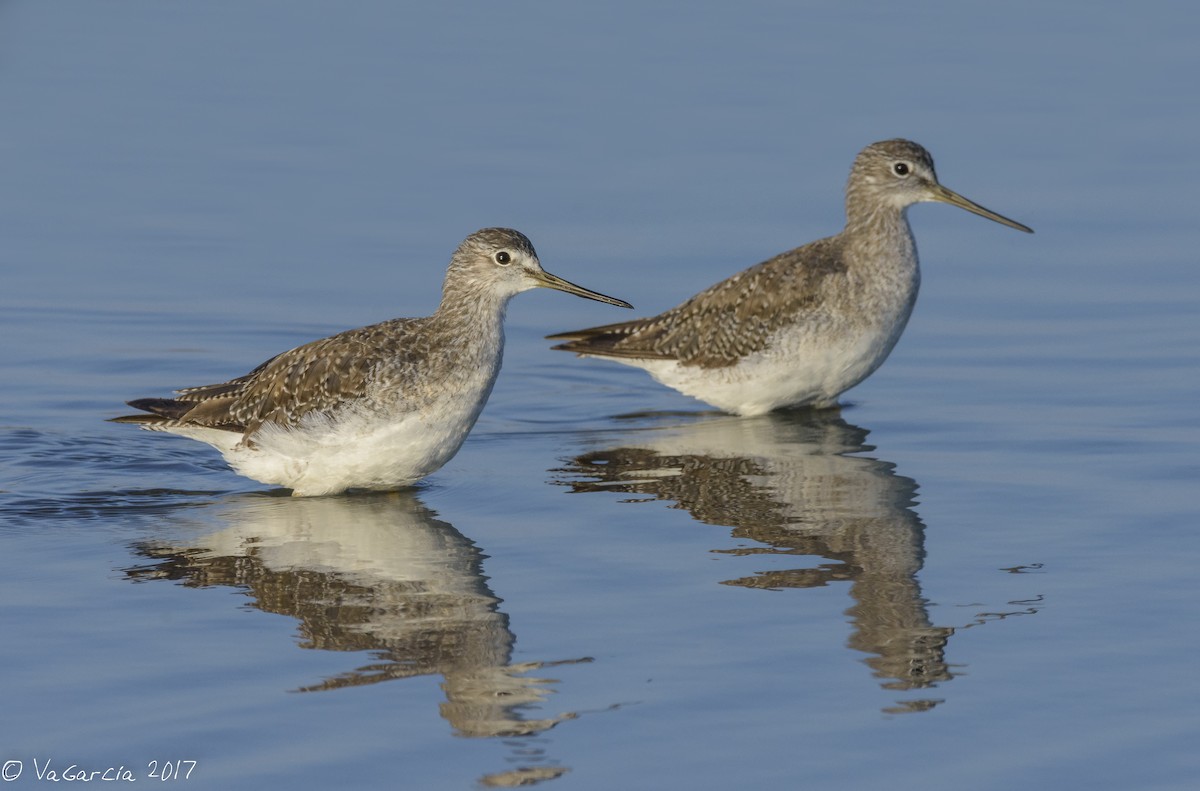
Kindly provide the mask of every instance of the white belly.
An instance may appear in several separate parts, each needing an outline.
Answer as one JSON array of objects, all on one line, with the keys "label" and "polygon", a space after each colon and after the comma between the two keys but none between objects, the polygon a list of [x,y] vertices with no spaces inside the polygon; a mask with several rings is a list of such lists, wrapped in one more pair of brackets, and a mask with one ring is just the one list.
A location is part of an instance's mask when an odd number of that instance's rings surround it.
[{"label": "white belly", "polygon": [[620,360],[642,367],[661,383],[731,413],[742,415],[759,415],[787,406],[833,406],[842,392],[861,382],[882,364],[899,338],[904,326],[903,320],[886,331],[875,328],[828,333],[814,333],[798,329],[786,330],[778,334],[766,349],[743,358],[735,365],[723,368],[706,368],[682,365],[674,361]]},{"label": "white belly", "polygon": [[351,489],[390,490],[409,486],[440,468],[456,454],[478,417],[485,399],[464,397],[441,403],[438,412],[412,411],[390,416],[360,409],[343,409],[332,414],[314,413],[307,416],[295,427],[287,428],[267,423],[245,443],[240,434],[193,427],[170,429],[176,433],[206,442],[219,449],[235,472],[261,482],[291,488],[297,497],[336,494]]}]

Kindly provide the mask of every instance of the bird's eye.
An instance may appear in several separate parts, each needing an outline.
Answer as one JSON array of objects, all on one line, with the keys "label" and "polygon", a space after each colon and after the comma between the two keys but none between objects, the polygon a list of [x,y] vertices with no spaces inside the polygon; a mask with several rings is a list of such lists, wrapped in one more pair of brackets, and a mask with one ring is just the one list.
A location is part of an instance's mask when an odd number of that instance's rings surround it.
[{"label": "bird's eye", "polygon": [[895,174],[902,177],[907,176],[910,172],[910,166],[904,162],[898,162],[893,165],[893,170]]},{"label": "bird's eye", "polygon": [[496,263],[502,266],[506,266],[510,264],[511,260],[511,256],[509,252],[502,250],[494,254],[494,259]]}]

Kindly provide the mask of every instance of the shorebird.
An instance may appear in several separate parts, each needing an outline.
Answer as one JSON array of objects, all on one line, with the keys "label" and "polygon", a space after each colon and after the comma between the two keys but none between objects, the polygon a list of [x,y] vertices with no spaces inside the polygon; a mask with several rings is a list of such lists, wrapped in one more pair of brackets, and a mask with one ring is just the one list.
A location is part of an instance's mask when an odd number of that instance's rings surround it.
[{"label": "shorebird", "polygon": [[857,155],[846,188],[846,224],[843,232],[785,252],[728,278],[657,316],[548,336],[566,342],[552,347],[586,356],[607,358],[647,370],[657,381],[730,413],[756,415],[791,406],[834,406],[840,394],[862,381],[882,364],[902,334],[916,300],[920,278],[916,246],[907,219],[908,206],[933,200],[950,204],[1030,234],[1031,228],[986,209],[939,184],[930,153],[914,142],[898,139],[873,143]]},{"label": "shorebird", "polygon": [[513,229],[487,228],[467,236],[452,256],[446,275],[441,303],[432,317],[394,319],[311,342],[271,358],[247,374],[223,383],[181,389],[175,397],[132,400],[129,405],[146,413],[112,419],[203,441],[218,449],[237,473],[259,481],[289,488],[298,496],[336,494],[350,489],[389,490],[407,486],[439,469],[457,453],[483,408],[500,370],[504,340],[503,321],[508,300],[523,291],[542,286],[626,308],[629,303],[585,289],[544,271],[529,239]]}]

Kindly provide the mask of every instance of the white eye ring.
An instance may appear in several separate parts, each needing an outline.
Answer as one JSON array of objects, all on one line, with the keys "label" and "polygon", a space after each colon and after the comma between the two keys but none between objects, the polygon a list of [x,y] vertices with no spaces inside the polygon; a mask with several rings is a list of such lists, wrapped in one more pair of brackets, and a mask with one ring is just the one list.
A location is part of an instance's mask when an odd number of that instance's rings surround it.
[{"label": "white eye ring", "polygon": [[502,250],[495,253],[493,258],[498,265],[507,266],[511,263],[512,257],[508,251]]},{"label": "white eye ring", "polygon": [[898,162],[894,164],[892,169],[895,175],[902,177],[906,177],[911,173],[912,169],[908,162]]}]

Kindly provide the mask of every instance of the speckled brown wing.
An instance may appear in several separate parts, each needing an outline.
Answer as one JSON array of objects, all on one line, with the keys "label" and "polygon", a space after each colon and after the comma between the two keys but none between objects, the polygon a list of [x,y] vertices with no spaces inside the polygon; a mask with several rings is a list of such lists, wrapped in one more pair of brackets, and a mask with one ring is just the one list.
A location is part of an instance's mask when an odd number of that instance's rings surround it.
[{"label": "speckled brown wing", "polygon": [[310,412],[326,410],[365,394],[376,366],[384,359],[403,355],[404,339],[415,320],[395,320],[348,331],[298,347],[271,358],[246,375],[222,383],[180,389],[175,399],[147,399],[131,401],[130,405],[154,414],[118,418],[118,422],[163,423],[208,427],[250,434],[266,423],[293,425]]},{"label": "speckled brown wing", "polygon": [[548,336],[552,339],[567,340],[553,349],[606,357],[669,360],[704,368],[719,368],[734,365],[741,357],[764,349],[778,328],[796,321],[797,316],[821,301],[825,281],[846,270],[837,237],[829,237],[779,255],[724,280],[658,316]]}]

